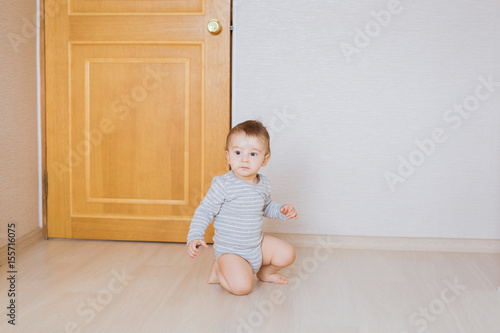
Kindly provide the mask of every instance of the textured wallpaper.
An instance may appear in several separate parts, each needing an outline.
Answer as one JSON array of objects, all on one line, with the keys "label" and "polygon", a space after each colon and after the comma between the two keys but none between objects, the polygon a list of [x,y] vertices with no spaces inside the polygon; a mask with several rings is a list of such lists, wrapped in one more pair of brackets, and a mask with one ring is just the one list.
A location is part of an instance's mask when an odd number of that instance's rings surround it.
[{"label": "textured wallpaper", "polygon": [[272,156],[269,164],[260,171],[272,181],[272,194],[275,201],[294,204],[301,215],[299,220],[287,222],[266,220],[265,231],[292,233],[382,236],[500,239],[500,12],[497,0],[464,1],[378,1],[316,1],[236,0],[234,6],[233,83],[233,125],[248,119],[261,119],[272,134]]},{"label": "textured wallpaper", "polygon": [[17,239],[39,227],[38,173],[37,114],[36,49],[36,37],[35,26],[32,22],[36,15],[36,1],[32,0],[28,1],[19,1],[2,3],[2,9],[0,13],[1,31],[0,66],[0,216],[0,247],[7,244],[7,223],[15,223]]}]

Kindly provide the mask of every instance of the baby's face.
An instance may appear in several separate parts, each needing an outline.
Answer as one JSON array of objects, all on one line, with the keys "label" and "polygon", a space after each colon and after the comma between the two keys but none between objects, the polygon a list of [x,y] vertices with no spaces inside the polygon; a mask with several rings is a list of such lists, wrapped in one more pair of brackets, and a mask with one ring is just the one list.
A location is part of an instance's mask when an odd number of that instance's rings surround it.
[{"label": "baby's face", "polygon": [[260,168],[266,165],[270,155],[267,153],[267,149],[263,142],[258,137],[247,136],[243,133],[237,133],[230,138],[229,146],[226,155],[229,164],[230,164],[234,174],[240,179],[249,182],[255,181],[256,176]]}]

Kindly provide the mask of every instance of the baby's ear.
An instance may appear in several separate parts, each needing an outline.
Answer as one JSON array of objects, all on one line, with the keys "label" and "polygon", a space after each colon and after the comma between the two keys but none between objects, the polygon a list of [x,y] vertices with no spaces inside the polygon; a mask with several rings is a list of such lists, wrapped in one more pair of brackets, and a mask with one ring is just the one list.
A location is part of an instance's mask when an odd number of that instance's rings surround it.
[{"label": "baby's ear", "polygon": [[264,159],[262,166],[265,166],[268,162],[270,158],[270,154],[267,154]]}]

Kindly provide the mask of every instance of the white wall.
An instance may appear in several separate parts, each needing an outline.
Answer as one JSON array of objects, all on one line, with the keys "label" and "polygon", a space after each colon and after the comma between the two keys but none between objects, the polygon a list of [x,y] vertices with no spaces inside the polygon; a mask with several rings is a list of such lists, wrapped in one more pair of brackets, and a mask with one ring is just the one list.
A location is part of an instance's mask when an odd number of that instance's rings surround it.
[{"label": "white wall", "polygon": [[[295,222],[266,221],[265,230],[276,232],[352,235],[500,239],[500,2],[493,0],[426,0],[397,2],[373,0],[369,1],[267,0],[239,1],[234,2],[233,98],[233,125],[248,119],[261,119],[272,133],[272,159],[261,172],[269,177],[273,186],[274,201],[294,203],[301,218]],[[391,18],[383,14],[378,25],[371,13],[392,10]],[[482,82],[483,78],[497,82],[488,90]],[[401,159],[408,160],[419,166],[402,167]],[[386,175],[401,177],[390,186]],[[417,140],[425,143],[426,156],[417,145]],[[462,116],[452,110],[454,105],[462,106]],[[358,31],[371,30],[364,39]],[[436,143],[430,144],[434,134]]]}]

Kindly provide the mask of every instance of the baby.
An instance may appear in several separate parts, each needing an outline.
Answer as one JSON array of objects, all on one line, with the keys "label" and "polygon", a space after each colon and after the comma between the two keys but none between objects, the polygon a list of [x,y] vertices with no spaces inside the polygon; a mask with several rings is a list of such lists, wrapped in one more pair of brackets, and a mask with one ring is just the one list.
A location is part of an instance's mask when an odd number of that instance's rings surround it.
[{"label": "baby", "polygon": [[294,263],[296,250],[289,244],[279,239],[262,233],[263,216],[284,219],[298,219],[295,209],[291,204],[282,205],[272,201],[270,194],[270,183],[267,178],[257,172],[268,163],[270,156],[270,136],[260,121],[246,121],[235,126],[229,133],[226,140],[226,157],[231,169],[227,174],[213,178],[210,189],[193,216],[187,240],[187,252],[193,258],[197,258],[199,246],[208,247],[203,237],[207,227],[214,220],[215,235],[214,240],[215,258],[207,283],[220,283],[223,288],[236,295],[246,295],[250,293],[253,285],[254,273],[261,281],[283,284],[288,283],[287,277],[276,272]]}]

